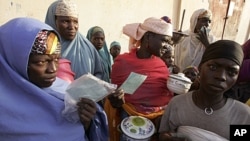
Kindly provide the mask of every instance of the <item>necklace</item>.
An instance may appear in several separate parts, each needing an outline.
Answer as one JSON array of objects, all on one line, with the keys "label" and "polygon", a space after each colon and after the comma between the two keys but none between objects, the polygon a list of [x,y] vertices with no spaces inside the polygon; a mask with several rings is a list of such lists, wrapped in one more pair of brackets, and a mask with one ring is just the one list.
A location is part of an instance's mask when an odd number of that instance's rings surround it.
[{"label": "necklace", "polygon": [[213,114],[213,110],[210,106],[210,108],[205,108],[204,111],[206,115],[210,115]]},{"label": "necklace", "polygon": [[[202,109],[204,108],[204,113],[207,115],[212,115],[214,110],[212,107],[212,106],[205,107],[205,105],[203,108],[202,104],[199,104],[198,98],[198,94],[196,90],[193,94],[194,96],[194,100],[193,98],[194,102],[195,104],[196,102],[196,105]],[[221,101],[218,103],[213,104],[213,107],[217,107],[215,106],[219,107],[217,105],[221,103],[223,101]],[[224,102],[223,103],[225,103],[225,100],[223,100]],[[223,106],[225,104],[221,105]]]}]

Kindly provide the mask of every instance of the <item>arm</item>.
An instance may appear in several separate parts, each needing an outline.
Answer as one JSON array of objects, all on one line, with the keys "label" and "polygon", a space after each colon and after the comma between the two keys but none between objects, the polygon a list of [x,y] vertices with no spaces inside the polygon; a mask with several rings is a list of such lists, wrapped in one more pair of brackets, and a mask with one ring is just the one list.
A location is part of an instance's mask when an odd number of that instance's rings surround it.
[{"label": "arm", "polygon": [[159,141],[189,141],[191,140],[183,136],[182,138],[182,136],[177,134],[177,133],[163,132],[164,133],[160,133],[159,136]]},{"label": "arm", "polygon": [[108,98],[110,100],[110,104],[111,104],[113,108],[118,108],[122,107],[122,106],[125,102],[124,95],[124,91],[122,89],[118,89],[116,90],[109,95]]},{"label": "arm", "polygon": [[247,60],[243,60],[240,70],[238,78],[238,82],[250,82],[250,72],[249,74],[250,70],[250,59],[245,59]]}]

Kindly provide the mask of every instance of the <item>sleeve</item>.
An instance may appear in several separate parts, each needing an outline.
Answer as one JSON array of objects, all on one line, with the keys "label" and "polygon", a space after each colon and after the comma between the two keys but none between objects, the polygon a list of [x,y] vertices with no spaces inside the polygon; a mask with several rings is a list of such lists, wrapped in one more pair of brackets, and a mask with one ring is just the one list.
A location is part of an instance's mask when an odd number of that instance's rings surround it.
[{"label": "sleeve", "polygon": [[90,128],[88,132],[88,135],[89,141],[107,141],[109,137],[108,132],[108,126],[107,117],[103,109],[97,104],[98,109],[96,115],[93,120],[91,124]]},{"label": "sleeve", "polygon": [[249,74],[250,70],[250,59],[245,59],[247,60],[244,60],[241,66],[238,78],[238,82],[249,82],[250,80],[250,72]]},{"label": "sleeve", "polygon": [[160,127],[158,132],[160,133],[163,132],[167,132],[171,131],[170,126],[170,124],[171,120],[170,122],[171,117],[171,113],[172,115],[174,111],[172,111],[172,107],[173,105],[171,101],[170,102],[166,108],[163,115],[161,119]]}]

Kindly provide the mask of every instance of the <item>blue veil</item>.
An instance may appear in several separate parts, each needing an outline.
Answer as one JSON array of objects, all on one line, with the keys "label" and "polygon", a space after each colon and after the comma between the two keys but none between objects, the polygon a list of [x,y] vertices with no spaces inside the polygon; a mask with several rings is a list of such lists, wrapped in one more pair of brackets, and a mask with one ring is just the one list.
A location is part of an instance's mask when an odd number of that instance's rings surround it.
[{"label": "blue veil", "polygon": [[[62,38],[61,42],[62,48],[62,57],[67,59],[71,61],[71,67],[75,74],[75,79],[80,77],[81,75],[85,74],[90,73],[97,77],[101,79],[103,79],[104,75],[103,72],[103,68],[102,61],[98,53],[90,41],[85,37],[78,31],[75,38],[72,41],[66,40]],[[45,22],[56,30],[55,15],[56,8],[58,1],[53,2],[48,9],[45,20]]]}]

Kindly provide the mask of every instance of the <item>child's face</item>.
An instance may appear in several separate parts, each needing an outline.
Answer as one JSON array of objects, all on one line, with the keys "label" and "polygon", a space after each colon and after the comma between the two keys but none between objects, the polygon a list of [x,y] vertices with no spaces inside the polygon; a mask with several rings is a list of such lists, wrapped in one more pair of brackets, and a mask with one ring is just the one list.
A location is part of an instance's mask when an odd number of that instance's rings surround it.
[{"label": "child's face", "polygon": [[198,74],[197,71],[196,72],[194,68],[188,68],[184,70],[183,69],[183,73],[184,73],[186,77],[190,78],[191,81],[194,82]]},{"label": "child's face", "polygon": [[164,53],[161,58],[165,63],[167,66],[168,67],[172,66],[173,64],[174,66],[174,55],[173,51],[168,51]]}]

